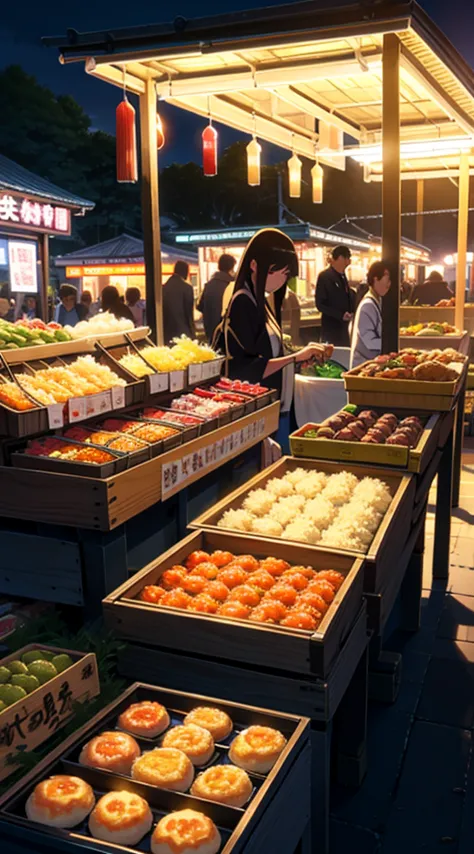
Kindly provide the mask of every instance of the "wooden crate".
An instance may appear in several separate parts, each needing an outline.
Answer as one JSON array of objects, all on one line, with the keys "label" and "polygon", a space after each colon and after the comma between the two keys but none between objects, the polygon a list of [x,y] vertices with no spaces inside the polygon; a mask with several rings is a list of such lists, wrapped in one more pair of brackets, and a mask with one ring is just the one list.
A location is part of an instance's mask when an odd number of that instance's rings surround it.
[{"label": "wooden crate", "polygon": [[[217,531],[197,531],[138,573],[104,600],[104,618],[107,626],[119,636],[136,642],[252,664],[256,666],[326,676],[348,634],[361,607],[363,579],[363,563],[361,559],[315,551],[300,545],[282,541],[272,544],[267,550],[265,543],[256,538],[246,538]],[[266,558],[269,554],[297,565],[308,565],[316,569],[335,568],[345,575],[345,580],[315,633],[266,624],[258,624],[243,620],[228,620],[219,616],[199,614],[172,608],[160,607],[140,601],[137,597],[145,585],[158,583],[163,572],[175,564],[182,564],[188,555],[197,548],[212,552],[217,549],[230,550],[236,554],[251,554],[258,558]]]},{"label": "wooden crate", "polygon": [[464,367],[457,380],[445,382],[436,382],[402,379],[387,379],[372,377],[361,377],[359,373],[361,366],[345,373],[343,379],[349,402],[358,405],[381,407],[429,411],[448,411],[453,407],[455,400],[461,389],[464,381],[464,375],[467,368],[467,357]]},{"label": "wooden crate", "polygon": [[[72,851],[86,850],[114,854],[119,851],[148,851],[150,834],[137,846],[125,846],[93,840],[85,822],[70,831],[50,827],[29,821],[25,815],[25,802],[35,785],[43,779],[57,773],[73,774],[81,777],[92,785],[97,796],[118,787],[139,794],[148,801],[154,814],[153,827],[163,815],[178,809],[193,808],[207,814],[219,828],[222,836],[221,854],[259,854],[263,851],[293,851],[304,834],[309,819],[310,799],[310,731],[308,719],[185,692],[172,691],[150,685],[136,683],[54,751],[0,800],[0,827],[3,840],[13,838],[20,851],[28,854],[42,843],[49,850]],[[287,739],[287,745],[274,767],[267,775],[250,774],[254,787],[253,794],[244,808],[229,807],[134,781],[130,778],[79,765],[77,761],[81,746],[93,736],[117,726],[118,715],[132,703],[146,699],[157,701],[167,706],[173,725],[179,724],[186,713],[199,704],[213,705],[227,712],[235,724],[234,733],[253,724],[272,726],[282,731]],[[211,764],[227,760],[228,743],[219,744]],[[142,749],[157,746],[158,740],[138,739]],[[280,848],[283,839],[286,848]],[[288,813],[293,821],[288,822]]]},{"label": "wooden crate", "polygon": [[[327,422],[320,424],[310,423],[306,424],[290,435],[290,446],[292,454],[297,457],[335,460],[341,462],[351,461],[386,466],[392,466],[418,473],[425,469],[438,445],[441,416],[437,413],[427,419],[423,431],[415,449],[402,446],[382,444],[378,445],[332,439],[323,439],[305,438],[304,433],[309,429],[324,426]],[[401,418],[406,417],[406,412],[390,409],[393,413]],[[411,414],[426,418],[426,413],[418,411]],[[383,414],[380,409],[379,414]]]},{"label": "wooden crate", "polygon": [[[20,469],[4,466],[0,467],[0,516],[109,532],[159,501],[171,496],[260,442],[278,429],[279,401],[262,410],[253,412],[242,419],[173,449],[162,455],[109,478],[102,479]],[[255,425],[259,428],[241,444],[236,445],[223,457],[217,458],[206,466],[191,470],[186,478],[178,479],[165,494],[162,489],[163,472],[180,468],[182,460],[229,439],[238,432],[245,431]]]},{"label": "wooden crate", "polygon": [[26,652],[39,649],[49,651],[55,654],[66,653],[70,655],[74,664],[21,700],[7,707],[0,715],[0,780],[5,779],[19,767],[15,764],[6,764],[8,757],[20,751],[32,751],[49,738],[55,731],[63,726],[73,714],[73,703],[87,701],[100,693],[96,656],[92,653],[85,654],[81,652],[37,644],[30,644],[2,659],[0,665],[4,665],[21,657]]},{"label": "wooden crate", "polygon": [[[25,361],[49,358],[60,356],[93,352],[97,341],[107,348],[120,345],[125,343],[124,332],[115,332],[99,335],[91,335],[87,338],[75,339],[65,342],[60,342],[35,346],[23,347],[17,350],[2,350],[2,355],[5,361],[10,364],[17,364]],[[131,330],[126,334],[135,342],[146,338],[149,333],[149,327],[138,327]]]},{"label": "wooden crate", "polygon": [[[358,464],[344,464],[344,470],[352,473],[360,479],[366,476],[377,477],[385,482],[393,495],[393,499],[366,553],[315,545],[307,546],[308,549],[318,551],[322,549],[328,554],[341,554],[365,557],[364,591],[371,592],[378,589],[381,577],[390,571],[391,564],[397,560],[406,539],[414,504],[415,484],[412,475],[389,469]],[[253,489],[264,487],[267,481],[275,477],[281,477],[287,472],[301,467],[311,471],[320,471],[331,474],[341,472],[341,465],[335,462],[325,461],[302,460],[294,457],[284,457],[259,474],[194,520],[189,527],[193,529],[215,530],[219,520],[226,510],[240,508],[246,495]],[[269,549],[282,540],[260,535],[262,540],[269,543]],[[241,536],[246,538],[250,536],[242,532]],[[219,528],[221,532],[227,529]]]}]

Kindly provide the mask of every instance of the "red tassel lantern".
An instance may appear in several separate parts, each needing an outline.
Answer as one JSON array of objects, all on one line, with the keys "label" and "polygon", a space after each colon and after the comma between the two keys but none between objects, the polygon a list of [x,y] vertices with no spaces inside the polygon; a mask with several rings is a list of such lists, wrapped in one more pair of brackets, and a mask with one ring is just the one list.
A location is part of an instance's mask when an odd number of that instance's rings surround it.
[{"label": "red tassel lantern", "polygon": [[164,147],[165,143],[165,138],[162,120],[160,115],[158,112],[156,116],[157,130],[157,150],[160,151]]},{"label": "red tassel lantern", "polygon": [[217,175],[217,148],[218,136],[217,132],[210,122],[209,124],[202,133],[203,155],[203,171],[204,175],[209,177]]},{"label": "red tassel lantern", "polygon": [[117,181],[121,183],[136,183],[138,179],[137,146],[136,137],[135,110],[125,95],[123,100],[118,106],[116,112],[116,155]]}]

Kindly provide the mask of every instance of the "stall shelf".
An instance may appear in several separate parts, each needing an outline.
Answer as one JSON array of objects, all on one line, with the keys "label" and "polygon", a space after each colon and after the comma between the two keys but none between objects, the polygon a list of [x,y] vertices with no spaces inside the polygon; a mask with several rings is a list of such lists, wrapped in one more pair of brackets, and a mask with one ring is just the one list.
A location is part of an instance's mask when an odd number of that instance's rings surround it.
[{"label": "stall shelf", "polygon": [[[0,827],[3,839],[14,854],[29,854],[33,848],[37,851],[79,852],[85,850],[105,853],[149,850],[150,836],[135,846],[101,841],[92,837],[85,822],[71,831],[46,826],[30,821],[25,814],[25,801],[36,784],[52,774],[73,774],[89,782],[97,798],[105,792],[120,788],[139,794],[147,800],[153,812],[153,825],[164,815],[178,809],[190,808],[202,812],[212,819],[220,831],[222,840],[218,854],[260,854],[263,850],[293,852],[297,848],[304,854],[311,852],[308,824],[310,805],[310,737],[309,722],[305,717],[223,700],[210,696],[135,683],[42,761],[0,800]],[[94,736],[117,727],[118,716],[132,703],[144,700],[159,702],[167,708],[173,725],[179,725],[187,713],[200,704],[215,706],[228,714],[234,724],[234,734],[254,724],[272,727],[282,732],[287,741],[286,746],[272,769],[266,775],[252,774],[253,792],[248,802],[241,808],[226,806],[135,781],[129,777],[78,765],[78,756],[81,746]],[[211,764],[226,763],[230,739],[218,746]],[[158,746],[159,740],[138,739],[143,750]]]},{"label": "stall shelf", "polygon": [[[93,353],[96,343],[100,343],[106,348],[123,345],[127,343],[125,333],[121,333],[114,332],[100,335],[93,335],[83,338],[31,347],[25,347],[15,350],[1,350],[4,360],[11,365],[26,361],[58,356],[71,355],[83,353]],[[138,342],[146,339],[150,331],[148,327],[137,327],[129,330],[126,334],[133,342]]]}]

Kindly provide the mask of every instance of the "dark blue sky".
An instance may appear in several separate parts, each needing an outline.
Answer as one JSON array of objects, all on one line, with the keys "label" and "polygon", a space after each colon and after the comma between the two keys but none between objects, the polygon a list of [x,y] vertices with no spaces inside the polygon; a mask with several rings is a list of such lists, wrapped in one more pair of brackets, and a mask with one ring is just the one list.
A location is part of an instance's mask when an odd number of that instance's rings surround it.
[{"label": "dark blue sky", "polygon": [[[19,64],[58,94],[65,93],[73,95],[90,116],[94,127],[113,132],[115,108],[120,94],[116,88],[88,76],[84,72],[83,64],[59,66],[56,49],[42,47],[40,40],[42,35],[63,35],[68,27],[81,31],[105,29],[166,21],[180,15],[191,17],[262,6],[280,5],[281,0],[228,0],[227,4],[214,0],[175,0],[173,4],[146,0],[54,0],[21,0],[17,3],[5,0],[0,19],[0,66]],[[474,67],[474,0],[422,0],[421,5],[441,28],[468,62]],[[168,106],[165,110],[168,129],[168,143],[161,158],[161,166],[176,160],[199,159],[199,139],[203,121]],[[227,130],[222,132],[221,142],[224,146],[239,136]],[[329,0],[318,0],[322,8],[333,4]]]}]

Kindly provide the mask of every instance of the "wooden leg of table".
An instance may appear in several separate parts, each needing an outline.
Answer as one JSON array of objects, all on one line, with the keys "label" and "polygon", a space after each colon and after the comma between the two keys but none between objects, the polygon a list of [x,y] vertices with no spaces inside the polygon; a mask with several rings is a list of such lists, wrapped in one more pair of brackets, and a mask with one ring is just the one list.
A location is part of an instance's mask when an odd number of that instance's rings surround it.
[{"label": "wooden leg of table", "polygon": [[401,588],[401,614],[400,627],[403,631],[410,632],[417,632],[420,626],[422,584],[423,576],[423,560],[425,533],[426,510],[425,509],[422,527],[409,562]]},{"label": "wooden leg of table", "polygon": [[350,683],[334,717],[334,736],[335,770],[336,781],[339,785],[351,787],[358,787],[364,778],[367,768],[366,742],[367,736],[368,665],[368,647],[361,658]]},{"label": "wooden leg of table", "polygon": [[450,542],[452,498],[453,478],[453,450],[454,434],[452,431],[443,449],[438,475],[434,543],[433,566],[433,579],[447,579],[449,574]]},{"label": "wooden leg of table", "polygon": [[102,600],[105,596],[127,580],[128,575],[127,566],[127,553],[125,528],[123,524],[113,531],[108,533],[82,530],[78,532],[80,539],[82,557],[85,611],[88,618],[96,618],[102,614]]},{"label": "wooden leg of table", "polygon": [[452,497],[452,507],[456,509],[459,505],[460,484],[464,429],[464,419],[465,397],[466,388],[465,383],[459,395],[456,410],[455,434],[454,445],[453,478]]},{"label": "wooden leg of table", "polygon": [[313,728],[311,732],[311,809],[310,832],[311,838],[314,842],[314,848],[320,854],[329,854],[329,813],[331,736],[332,726],[329,722],[321,732]]}]

